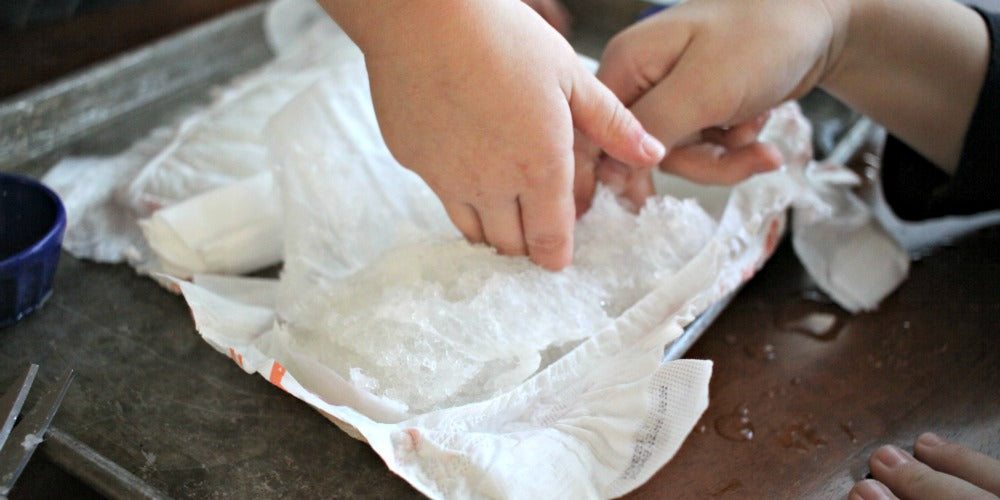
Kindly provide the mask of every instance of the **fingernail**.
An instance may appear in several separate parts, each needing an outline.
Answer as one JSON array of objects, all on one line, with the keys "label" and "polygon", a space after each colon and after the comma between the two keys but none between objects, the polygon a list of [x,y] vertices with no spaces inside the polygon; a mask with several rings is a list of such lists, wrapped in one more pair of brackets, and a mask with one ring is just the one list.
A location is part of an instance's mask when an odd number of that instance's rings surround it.
[{"label": "fingernail", "polygon": [[911,460],[907,453],[900,449],[892,445],[888,445],[882,447],[875,451],[873,455],[875,460],[881,463],[888,468],[892,469],[904,464]]},{"label": "fingernail", "polygon": [[662,143],[650,134],[646,133],[641,141],[640,147],[645,155],[658,161],[666,154],[666,148]]},{"label": "fingernail", "polygon": [[919,436],[917,441],[920,445],[928,447],[934,447],[945,444],[945,441],[937,435],[931,432],[927,432]]},{"label": "fingernail", "polygon": [[856,484],[851,495],[851,500],[881,500],[893,498],[891,491],[886,486],[879,482],[874,480],[864,480]]}]

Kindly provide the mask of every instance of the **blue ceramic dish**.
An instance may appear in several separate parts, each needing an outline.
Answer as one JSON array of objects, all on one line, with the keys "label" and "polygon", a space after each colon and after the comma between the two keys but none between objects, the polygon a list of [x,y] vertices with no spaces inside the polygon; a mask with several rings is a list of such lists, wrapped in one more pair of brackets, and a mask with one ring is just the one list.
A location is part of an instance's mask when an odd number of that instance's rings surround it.
[{"label": "blue ceramic dish", "polygon": [[32,179],[12,174],[0,173],[0,328],[14,323],[42,305],[51,293],[53,280],[61,251],[61,245],[66,223],[66,214],[61,200],[51,189]]}]

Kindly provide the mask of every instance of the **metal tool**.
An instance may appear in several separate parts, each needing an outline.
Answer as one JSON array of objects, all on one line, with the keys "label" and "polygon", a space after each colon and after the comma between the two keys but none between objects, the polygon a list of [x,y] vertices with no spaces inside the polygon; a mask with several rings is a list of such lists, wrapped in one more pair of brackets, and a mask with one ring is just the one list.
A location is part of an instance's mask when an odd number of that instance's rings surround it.
[{"label": "metal tool", "polygon": [[42,441],[55,414],[62,402],[75,375],[73,370],[69,369],[58,386],[42,397],[30,412],[26,413],[19,423],[18,417],[38,370],[38,364],[31,364],[25,372],[4,394],[0,401],[0,458],[0,498],[6,497],[28,462],[37,446]]}]

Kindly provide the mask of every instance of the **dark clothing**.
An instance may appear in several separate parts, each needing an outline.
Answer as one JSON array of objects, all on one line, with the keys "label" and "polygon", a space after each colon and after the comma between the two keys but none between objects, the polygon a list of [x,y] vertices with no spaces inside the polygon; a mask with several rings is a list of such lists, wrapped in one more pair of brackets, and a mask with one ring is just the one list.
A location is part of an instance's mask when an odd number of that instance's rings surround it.
[{"label": "dark clothing", "polygon": [[949,176],[893,136],[888,137],[883,155],[882,168],[883,188],[887,202],[902,220],[919,220],[948,215],[965,215],[1000,208],[1000,126],[1000,14],[975,8],[987,23],[991,42],[989,65],[983,86],[965,138],[959,164],[954,176]]}]

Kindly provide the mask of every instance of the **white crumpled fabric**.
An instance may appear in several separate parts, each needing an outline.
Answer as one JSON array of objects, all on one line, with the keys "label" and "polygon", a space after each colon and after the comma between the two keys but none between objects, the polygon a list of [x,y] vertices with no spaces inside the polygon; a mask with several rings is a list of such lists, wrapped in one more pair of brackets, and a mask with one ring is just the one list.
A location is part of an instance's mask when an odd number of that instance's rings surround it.
[{"label": "white crumpled fabric", "polygon": [[770,138],[801,163],[781,172],[759,176],[717,198],[713,216],[692,199],[655,196],[635,216],[603,188],[577,227],[574,265],[559,274],[542,270],[523,257],[503,257],[486,247],[466,243],[451,225],[439,201],[419,177],[395,163],[381,139],[368,92],[363,61],[358,53],[289,103],[268,125],[267,133],[282,201],[285,264],[279,281],[195,276],[194,282],[176,281],[193,311],[198,331],[217,349],[323,412],[347,431],[366,440],[394,471],[428,496],[449,498],[484,497],[606,498],[622,495],[643,483],[675,453],[707,405],[711,362],[695,360],[663,362],[663,351],[697,315],[748,279],[774,248],[783,229],[785,211],[804,191],[799,172],[808,160],[809,128],[793,103],[776,112],[765,136],[792,124],[789,135]]},{"label": "white crumpled fabric", "polygon": [[[280,0],[267,15],[268,38],[278,53],[275,61],[220,90],[212,104],[146,139],[115,159],[65,159],[45,178],[65,200],[69,217],[66,248],[76,255],[110,261],[126,260],[184,294],[202,338],[251,374],[255,372],[322,412],[351,435],[366,440],[392,470],[429,497],[598,498],[620,496],[643,483],[674,455],[707,406],[711,362],[697,360],[663,361],[663,351],[699,313],[740,287],[763,264],[783,234],[787,209],[811,211],[800,225],[828,224],[838,215],[841,192],[811,170],[810,128],[793,102],[776,110],[761,137],[779,146],[788,162],[781,171],[755,177],[733,188],[706,188],[658,175],[658,194],[633,215],[607,191],[599,188],[592,209],[577,223],[574,265],[559,274],[543,271],[524,258],[501,257],[487,247],[467,244],[453,227],[436,197],[417,176],[396,163],[382,141],[373,112],[361,52],[308,1]],[[281,279],[232,277],[284,259]],[[83,168],[91,182],[78,183]]]},{"label": "white crumpled fabric", "polygon": [[[243,273],[281,262],[281,244],[276,214],[280,208],[274,196],[260,196],[261,184],[248,179],[269,173],[267,151],[262,132],[266,123],[284,104],[321,77],[330,66],[343,57],[337,50],[356,51],[350,44],[334,42],[345,35],[331,22],[316,22],[319,8],[302,1],[277,3],[266,18],[276,58],[215,91],[209,104],[184,115],[174,123],[160,127],[122,153],[112,157],[68,157],[59,162],[42,179],[60,195],[66,207],[68,222],[62,247],[75,256],[108,263],[127,262],[143,274],[166,273],[187,278],[198,272]],[[247,200],[224,211],[211,210],[215,191],[228,202]],[[245,242],[247,233],[273,235],[248,251]],[[242,195],[231,185],[246,180],[249,193]],[[292,30],[296,30],[295,43],[290,42]]]}]

